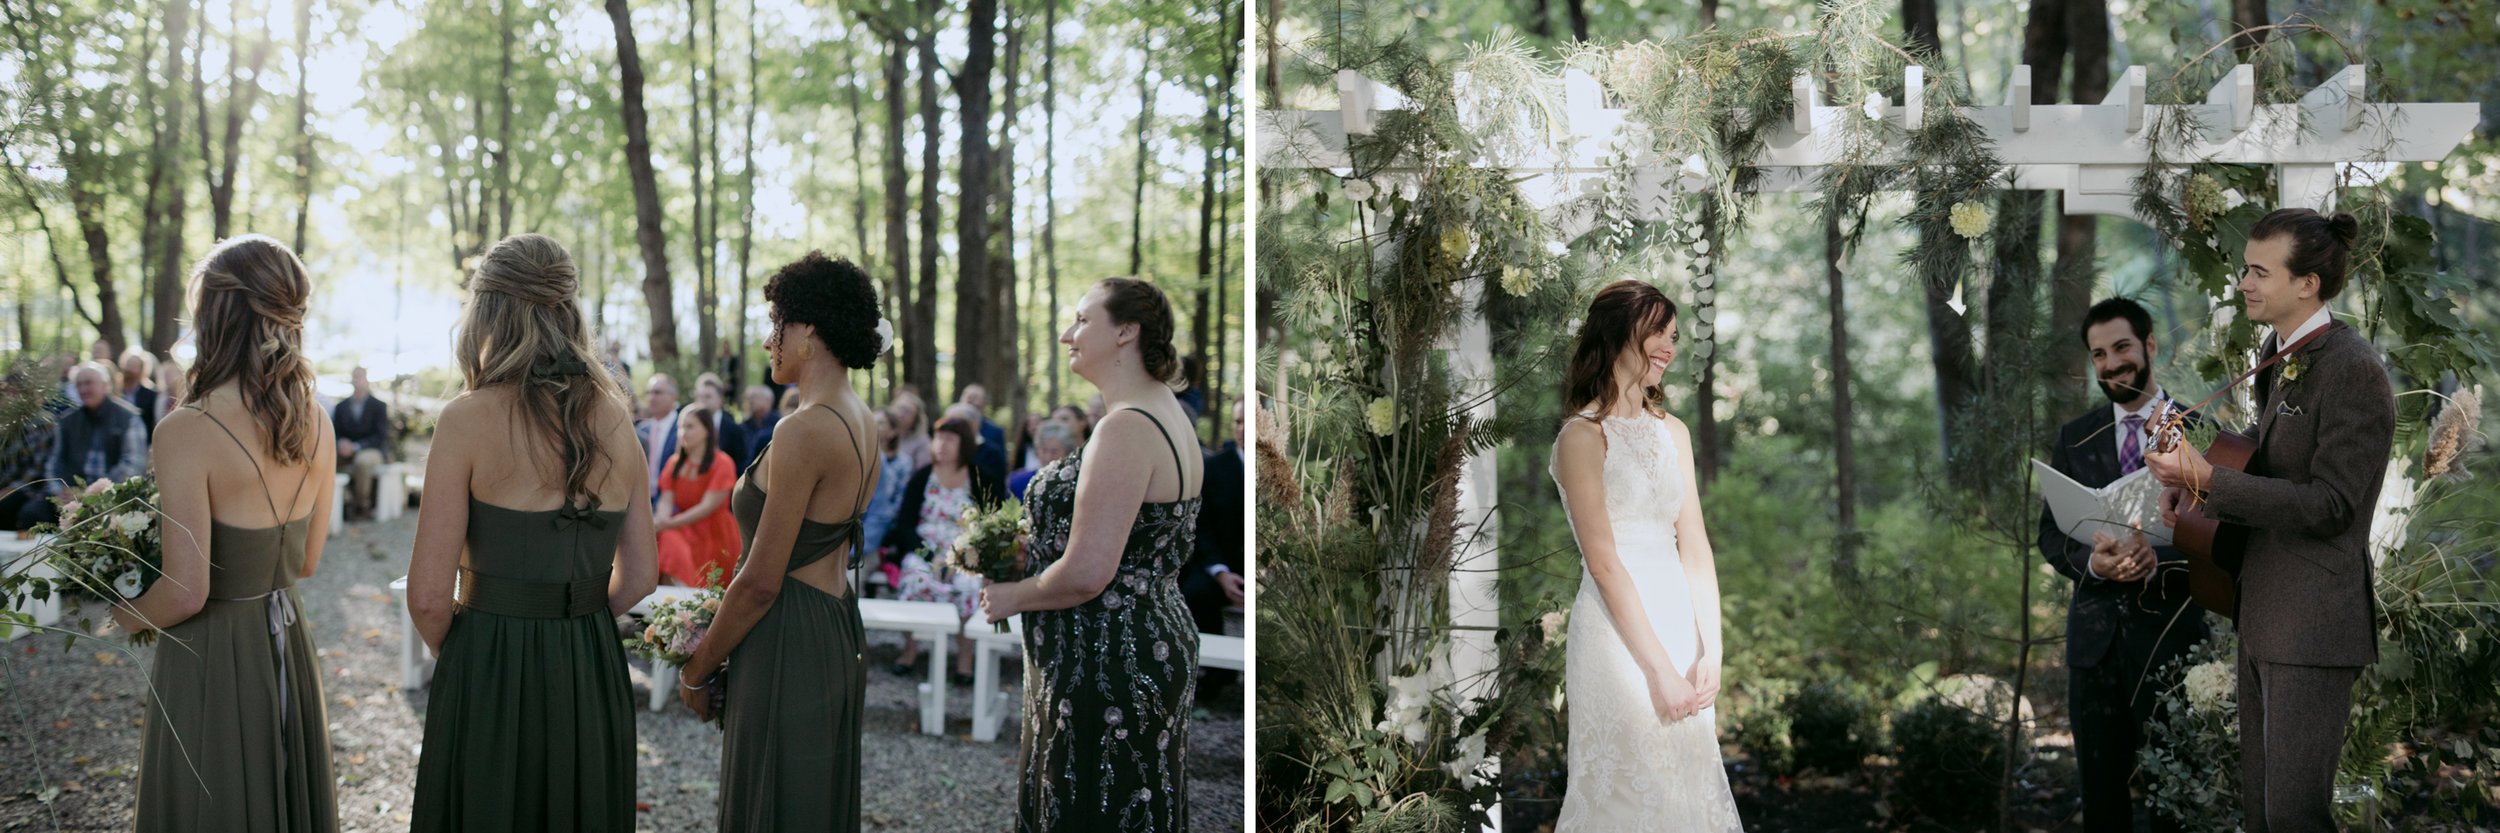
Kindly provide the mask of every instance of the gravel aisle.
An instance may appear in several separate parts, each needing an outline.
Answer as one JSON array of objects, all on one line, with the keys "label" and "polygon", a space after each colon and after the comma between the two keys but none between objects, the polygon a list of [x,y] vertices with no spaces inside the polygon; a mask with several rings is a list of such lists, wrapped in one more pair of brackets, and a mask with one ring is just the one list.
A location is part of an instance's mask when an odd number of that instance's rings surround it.
[{"label": "gravel aisle", "polygon": [[[0,830],[108,831],[130,829],[147,651],[123,654],[115,641],[81,640],[65,652],[57,635],[0,643],[0,786]],[[321,654],[340,792],[341,830],[374,833],[406,829],[427,696],[398,688],[399,604],[387,585],[402,572],[416,522],[413,512],[385,524],[357,524],[329,540],[319,572],[302,583],[301,602]],[[1012,829],[1016,800],[1014,714],[1000,743],[969,741],[970,691],[958,688],[948,694],[949,737],[917,733],[916,684],[887,672],[900,646],[900,635],[872,631],[864,760],[865,829],[888,831],[992,831]],[[719,734],[672,700],[661,713],[637,712],[643,831],[712,830],[718,797]],[[1242,829],[1244,720],[1238,707],[1194,719],[1190,768],[1193,829],[1217,833]],[[647,699],[646,669],[635,659],[636,695]],[[1002,676],[1009,686],[1020,677],[1020,663],[1009,661]]]}]

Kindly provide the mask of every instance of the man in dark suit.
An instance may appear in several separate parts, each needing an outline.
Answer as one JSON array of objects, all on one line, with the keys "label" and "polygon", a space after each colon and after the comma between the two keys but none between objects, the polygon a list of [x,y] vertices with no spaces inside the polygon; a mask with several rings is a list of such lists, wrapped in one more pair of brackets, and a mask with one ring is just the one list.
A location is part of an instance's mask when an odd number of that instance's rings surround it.
[{"label": "man in dark suit", "polygon": [[[1245,455],[1237,442],[1226,442],[1221,450],[1205,456],[1202,496],[1193,557],[1182,573],[1181,588],[1198,630],[1203,633],[1225,634],[1227,607],[1244,603],[1243,578],[1239,572],[1246,543],[1244,520]],[[1234,670],[1209,668],[1204,671],[1197,689],[1204,702],[1220,696],[1239,676]],[[1236,436],[1246,439],[1246,408],[1238,401],[1235,408]]]},{"label": "man in dark suit", "polygon": [[2345,283],[2348,248],[2357,229],[2349,214],[2327,218],[2306,209],[2281,209],[2251,227],[2239,287],[2250,320],[2272,326],[2257,355],[2287,357],[2256,376],[2256,451],[2244,472],[2213,467],[2191,446],[2147,459],[2163,483],[2165,516],[2200,508],[2214,519],[2250,527],[2239,575],[2238,683],[2244,828],[2251,833],[2333,832],[2332,795],[2355,683],[2363,668],[2378,660],[2369,527],[2391,454],[2395,416],[2388,371],[2374,347],[2325,308]]},{"label": "man in dark suit", "polygon": [[[712,413],[717,449],[731,457],[734,473],[742,475],[749,462],[747,436],[736,418],[723,410],[724,390],[722,380],[708,373],[698,377],[694,402],[689,407],[708,410]],[[655,483],[659,466],[665,466],[678,447],[678,432],[676,418],[671,418],[664,428],[665,432],[654,470]]]},{"label": "man in dark suit", "polygon": [[[2134,803],[2129,796],[2144,722],[2155,716],[2156,695],[2176,682],[2165,668],[2208,634],[2202,610],[2189,603],[2183,555],[2169,546],[2149,546],[2140,535],[2099,530],[2063,530],[2044,506],[2039,525],[2038,545],[2048,564],[2074,583],[2066,630],[2070,714],[2081,785],[2085,830],[2131,830]],[[2154,404],[2169,397],[2152,379],[2157,350],[2150,314],[2131,299],[2111,298],[2090,308],[2080,334],[2093,362],[2099,388],[2109,401],[2062,426],[2052,451],[2051,466],[2084,486],[2100,488],[2139,470],[2151,448],[2147,430]],[[2155,814],[2156,830],[2176,830],[2176,822]]]},{"label": "man in dark suit", "polygon": [[155,375],[156,361],[152,355],[134,348],[125,352],[120,360],[121,381],[119,395],[134,406],[145,424],[146,437],[152,442],[152,433],[157,416],[157,403],[160,394],[150,382]]},{"label": "man in dark suit", "polygon": [[20,530],[39,522],[57,522],[59,507],[53,500],[70,493],[71,487],[82,484],[89,493],[104,487],[105,481],[120,482],[149,473],[149,448],[145,438],[144,421],[133,406],[110,393],[113,370],[103,361],[92,361],[74,365],[71,376],[75,398],[71,407],[56,411],[53,448],[46,458],[42,480],[33,485],[34,494],[20,507]]},{"label": "man in dark suit", "polygon": [[391,424],[388,405],[372,395],[367,369],[359,367],[351,371],[352,395],[333,407],[334,432],[338,441],[337,464],[350,472],[349,506],[342,508],[343,517],[366,520],[372,516],[380,467],[386,463],[391,449]]}]

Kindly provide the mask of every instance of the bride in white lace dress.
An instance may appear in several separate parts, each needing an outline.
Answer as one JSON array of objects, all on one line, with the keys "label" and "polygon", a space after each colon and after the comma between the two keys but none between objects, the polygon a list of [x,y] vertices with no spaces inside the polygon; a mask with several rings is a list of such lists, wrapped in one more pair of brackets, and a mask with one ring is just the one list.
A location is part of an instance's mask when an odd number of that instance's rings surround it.
[{"label": "bride in white lace dress", "polygon": [[1714,717],[1721,659],[1719,599],[1713,557],[1691,482],[1690,434],[1684,424],[1661,409],[1660,377],[1676,353],[1675,306],[1649,284],[1626,280],[1608,286],[1592,301],[1568,370],[1565,401],[1583,410],[1564,423],[1551,466],[1584,559],[1583,581],[1571,613],[1566,658],[1566,695],[1569,712],[1568,784],[1556,831],[1739,831],[1741,827],[1721,759]]}]

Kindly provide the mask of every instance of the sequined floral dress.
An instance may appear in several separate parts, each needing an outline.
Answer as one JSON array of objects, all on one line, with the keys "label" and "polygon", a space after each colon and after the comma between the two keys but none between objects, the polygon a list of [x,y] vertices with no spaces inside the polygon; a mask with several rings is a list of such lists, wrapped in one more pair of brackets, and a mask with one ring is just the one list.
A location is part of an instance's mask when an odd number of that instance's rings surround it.
[{"label": "sequined floral dress", "polygon": [[[1142,504],[1123,550],[1118,574],[1099,596],[1069,609],[1024,612],[1026,658],[1022,780],[1017,831],[1187,831],[1185,752],[1198,655],[1198,636],[1179,588],[1178,574],[1189,559],[1202,499],[1193,497],[1173,502]],[[1034,532],[1029,552],[1035,574],[1063,557],[1070,535],[1082,452],[1042,467],[1031,481],[1027,497]]]}]

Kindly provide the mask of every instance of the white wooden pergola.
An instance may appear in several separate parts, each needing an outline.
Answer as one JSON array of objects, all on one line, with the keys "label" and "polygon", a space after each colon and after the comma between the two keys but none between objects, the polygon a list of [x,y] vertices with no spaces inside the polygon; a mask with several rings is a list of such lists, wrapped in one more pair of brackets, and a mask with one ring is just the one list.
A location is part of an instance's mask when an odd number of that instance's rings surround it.
[{"label": "white wooden pergola", "polygon": [[[2349,65],[2295,104],[2259,105],[2253,65],[2230,70],[2199,105],[2148,105],[2145,67],[2129,66],[2099,104],[2034,105],[2029,66],[2015,66],[2006,84],[2006,104],[1965,108],[2011,171],[2010,188],[2065,191],[2064,212],[2134,217],[2132,179],[2154,161],[2146,126],[2163,117],[2193,116],[2203,128],[2191,143],[2168,152],[2169,165],[2199,162],[2272,165],[2283,205],[2331,210],[2340,186],[2373,184],[2403,162],[2443,160],[2480,121],[2476,103],[2388,103],[2367,101],[2365,66]],[[1900,158],[1900,139],[1923,124],[1926,113],[1924,67],[1910,66],[1905,70],[1905,100],[1895,103],[1875,94],[1857,105],[1831,105],[1807,75],[1796,77],[1792,118],[1772,130],[1760,155],[1744,163],[1764,168],[1760,191],[1815,191],[1825,167],[1841,163],[1880,164]],[[1534,143],[1514,158],[1476,161],[1522,176],[1521,194],[1573,237],[1587,228],[1568,208],[1574,201],[1597,193],[1616,169],[1606,163],[1621,148],[1646,148],[1626,110],[1608,108],[1601,83],[1585,71],[1571,69],[1557,82],[1567,124],[1555,141]],[[1498,626],[1496,466],[1490,453],[1469,458],[1460,479],[1460,522],[1471,529],[1448,579],[1452,663],[1460,701],[1487,694],[1497,660],[1491,629]],[[1333,110],[1260,111],[1253,148],[1262,167],[1352,170],[1349,137],[1371,134],[1382,111],[1406,108],[1407,100],[1395,90],[1349,69],[1338,72],[1339,106]],[[1477,402],[1472,417],[1493,418],[1491,335],[1483,318],[1469,314],[1445,338],[1459,400]],[[1627,195],[1636,219],[1665,220],[1671,197],[1714,186],[1683,162],[1636,149]],[[1853,106],[1902,130],[1884,132],[1872,158],[1846,159],[1842,106]],[[1391,187],[1412,183],[1419,170],[1394,164],[1371,175]],[[1461,283],[1471,312],[1482,282]],[[1454,82],[1464,90],[1471,83],[1463,73]]]}]

